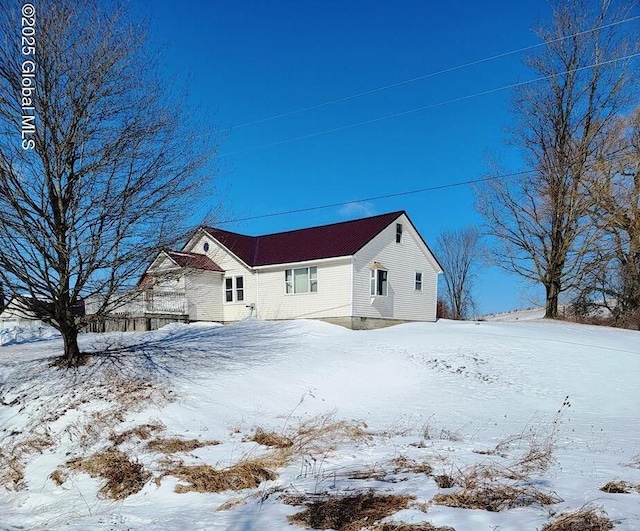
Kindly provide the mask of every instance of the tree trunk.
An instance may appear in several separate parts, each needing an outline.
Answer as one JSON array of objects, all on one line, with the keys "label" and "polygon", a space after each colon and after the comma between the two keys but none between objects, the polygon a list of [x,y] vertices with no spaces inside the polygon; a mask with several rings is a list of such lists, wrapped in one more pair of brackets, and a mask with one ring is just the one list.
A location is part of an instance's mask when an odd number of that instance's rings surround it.
[{"label": "tree trunk", "polygon": [[64,348],[64,362],[68,368],[78,367],[81,363],[82,356],[78,344],[78,329],[74,322],[73,325],[61,327],[61,333],[63,338]]},{"label": "tree trunk", "polygon": [[545,286],[546,292],[546,297],[545,318],[553,319],[557,319],[558,315],[558,305],[560,289],[560,285],[559,282],[553,282],[553,281]]}]

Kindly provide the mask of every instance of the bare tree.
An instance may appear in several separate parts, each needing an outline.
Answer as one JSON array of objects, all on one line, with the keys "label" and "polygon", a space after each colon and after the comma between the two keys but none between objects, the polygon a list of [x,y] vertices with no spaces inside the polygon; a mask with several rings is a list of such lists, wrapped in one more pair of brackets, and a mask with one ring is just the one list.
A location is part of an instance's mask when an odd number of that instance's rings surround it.
[{"label": "bare tree", "polygon": [[589,219],[590,199],[585,179],[591,170],[603,138],[615,122],[616,116],[630,101],[630,86],[634,79],[629,70],[629,50],[636,45],[637,35],[618,22],[624,17],[624,12],[614,10],[609,0],[603,1],[595,12],[589,2],[579,0],[556,4],[551,29],[538,29],[538,34],[545,43],[544,52],[527,62],[541,80],[521,88],[516,95],[514,109],[517,124],[512,131],[512,143],[521,149],[529,171],[522,178],[509,181],[497,180],[483,189],[478,197],[478,209],[485,217],[489,231],[500,242],[495,253],[499,265],[545,287],[546,317],[557,318],[560,293],[578,288],[583,280],[597,234]]},{"label": "bare tree", "polygon": [[617,324],[629,324],[633,321],[636,327],[640,328],[640,108],[636,108],[629,116],[620,118],[611,130],[602,148],[602,155],[589,178],[591,194],[593,200],[592,221],[601,228],[602,236],[597,245],[597,259],[591,267],[588,281],[580,292],[583,299],[595,296],[596,300],[591,302],[605,307],[611,312]]},{"label": "bare tree", "polygon": [[0,17],[0,278],[6,291],[25,308],[60,331],[64,341],[64,358],[69,367],[78,364],[81,357],[76,336],[85,322],[77,310],[83,298],[101,293],[103,302],[95,315],[100,316],[122,293],[135,284],[152,255],[178,237],[186,213],[193,212],[194,190],[206,181],[201,172],[208,157],[202,155],[176,100],[161,86],[154,63],[145,46],[145,27],[129,23],[122,8],[106,13],[98,0],[43,0],[25,4],[1,1]]},{"label": "bare tree", "polygon": [[460,230],[442,232],[436,241],[437,255],[444,269],[445,297],[444,304],[453,319],[466,319],[475,308],[473,293],[473,286],[475,277],[482,254],[481,233],[474,227],[468,227]]}]

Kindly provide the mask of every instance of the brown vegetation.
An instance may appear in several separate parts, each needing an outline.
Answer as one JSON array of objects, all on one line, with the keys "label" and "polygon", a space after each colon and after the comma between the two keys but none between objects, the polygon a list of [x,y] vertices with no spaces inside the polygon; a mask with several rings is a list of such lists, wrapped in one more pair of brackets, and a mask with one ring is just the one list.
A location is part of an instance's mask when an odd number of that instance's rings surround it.
[{"label": "brown vegetation", "polygon": [[164,475],[171,475],[188,484],[180,484],[175,487],[175,492],[180,493],[192,492],[211,493],[233,490],[240,490],[258,487],[264,481],[277,479],[277,474],[269,468],[260,460],[243,461],[225,469],[216,469],[209,465],[196,465],[192,466],[180,465],[166,471]]},{"label": "brown vegetation", "polygon": [[111,449],[96,453],[85,459],[75,459],[68,462],[68,466],[73,470],[84,472],[93,477],[105,478],[106,482],[101,488],[98,494],[112,499],[121,500],[140,491],[151,477],[151,473],[145,471],[141,464],[130,460],[127,455],[116,449]]},{"label": "brown vegetation", "polygon": [[218,445],[221,443],[216,440],[180,439],[178,438],[156,438],[156,439],[149,441],[146,446],[150,450],[161,453],[170,454],[181,452],[188,452],[202,447]]},{"label": "brown vegetation", "polygon": [[614,525],[612,521],[599,513],[594,508],[583,508],[577,511],[561,514],[557,519],[543,527],[541,531],[607,531],[613,529]]},{"label": "brown vegetation", "polygon": [[[368,492],[347,496],[340,495],[325,497],[319,497],[312,501],[305,502],[306,508],[302,511],[288,517],[290,521],[298,525],[318,529],[335,529],[339,531],[358,531],[367,525],[372,525],[380,520],[405,508],[413,497],[405,495],[379,495],[372,492]],[[290,499],[289,503],[298,502],[299,500]]]},{"label": "brown vegetation", "polygon": [[479,509],[494,512],[532,505],[548,505],[563,501],[556,495],[546,494],[531,486],[521,486],[502,484],[489,484],[473,489],[465,489],[452,493],[437,494],[433,499],[436,504],[469,509]]}]

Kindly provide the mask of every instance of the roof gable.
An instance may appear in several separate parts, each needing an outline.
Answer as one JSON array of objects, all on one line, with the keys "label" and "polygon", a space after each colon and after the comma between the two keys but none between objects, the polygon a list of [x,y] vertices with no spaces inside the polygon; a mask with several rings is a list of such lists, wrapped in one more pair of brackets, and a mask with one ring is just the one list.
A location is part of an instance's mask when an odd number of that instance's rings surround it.
[{"label": "roof gable", "polygon": [[168,251],[164,251],[172,261],[182,268],[190,268],[211,271],[224,272],[223,269],[207,256],[203,254],[186,252]]},{"label": "roof gable", "polygon": [[376,216],[315,227],[259,236],[248,236],[210,227],[205,227],[202,229],[250,267],[300,262],[353,255],[390,224],[402,215],[404,210]]}]

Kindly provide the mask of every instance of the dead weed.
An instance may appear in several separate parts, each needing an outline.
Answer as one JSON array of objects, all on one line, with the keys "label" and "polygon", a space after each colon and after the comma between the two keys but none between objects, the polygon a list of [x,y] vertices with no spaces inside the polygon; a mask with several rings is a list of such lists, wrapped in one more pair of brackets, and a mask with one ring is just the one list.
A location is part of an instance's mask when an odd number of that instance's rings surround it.
[{"label": "dead weed", "polygon": [[[300,526],[318,529],[334,529],[340,531],[358,531],[369,525],[373,525],[382,519],[406,508],[409,502],[415,498],[405,495],[380,495],[373,492],[368,492],[347,496],[338,495],[318,498],[312,501],[304,500],[306,508],[301,512],[288,516],[289,521]],[[301,500],[289,499],[289,503]]]},{"label": "dead weed", "polygon": [[182,439],[177,438],[156,438],[156,439],[149,441],[146,446],[150,450],[161,453],[168,454],[172,454],[180,452],[188,452],[202,447],[209,446],[219,445],[220,441],[214,440]]},{"label": "dead weed", "polygon": [[634,491],[640,492],[640,484],[635,484],[630,482],[618,480],[619,481],[611,481],[605,484],[600,490],[607,493],[625,494]]},{"label": "dead weed", "polygon": [[194,492],[212,493],[230,490],[239,490],[258,487],[263,481],[274,480],[278,477],[274,469],[284,466],[288,457],[284,451],[256,458],[242,461],[226,468],[217,469],[209,465],[190,465],[179,464],[164,471],[162,477],[170,475],[188,484],[178,484],[175,488],[175,492],[179,493]]},{"label": "dead weed", "polygon": [[117,500],[121,500],[140,491],[151,477],[151,473],[144,470],[141,464],[130,460],[127,455],[116,449],[111,449],[96,453],[85,459],[74,459],[67,463],[71,469],[89,474],[92,477],[99,477],[107,480],[98,493],[102,496]]},{"label": "dead weed", "polygon": [[155,422],[139,425],[118,434],[113,433],[109,438],[116,446],[121,444],[126,441],[132,440],[134,438],[141,440],[148,440],[154,432],[164,431],[165,427],[163,423],[159,421]]},{"label": "dead weed", "polygon": [[293,446],[293,441],[291,438],[269,431],[265,431],[261,428],[257,428],[254,434],[245,438],[244,441],[252,441],[264,446],[279,448],[289,448]]},{"label": "dead weed", "polygon": [[434,503],[451,507],[471,509],[479,509],[494,512],[533,505],[546,505],[558,503],[562,501],[557,495],[546,494],[531,486],[498,485],[486,485],[473,489],[463,489],[457,492],[437,494],[433,499]]},{"label": "dead weed", "polygon": [[427,475],[431,475],[433,471],[432,466],[426,462],[420,462],[410,459],[403,455],[402,455],[393,459],[390,464],[394,465],[394,473],[421,473]]},{"label": "dead weed", "polygon": [[371,527],[367,527],[367,531],[456,531],[453,527],[446,526],[442,527],[437,527],[429,523],[406,524],[402,523],[390,522],[388,523],[377,524]]},{"label": "dead weed", "polygon": [[562,514],[552,522],[544,526],[541,531],[608,531],[614,528],[614,523],[595,509],[586,507],[576,511]]}]

